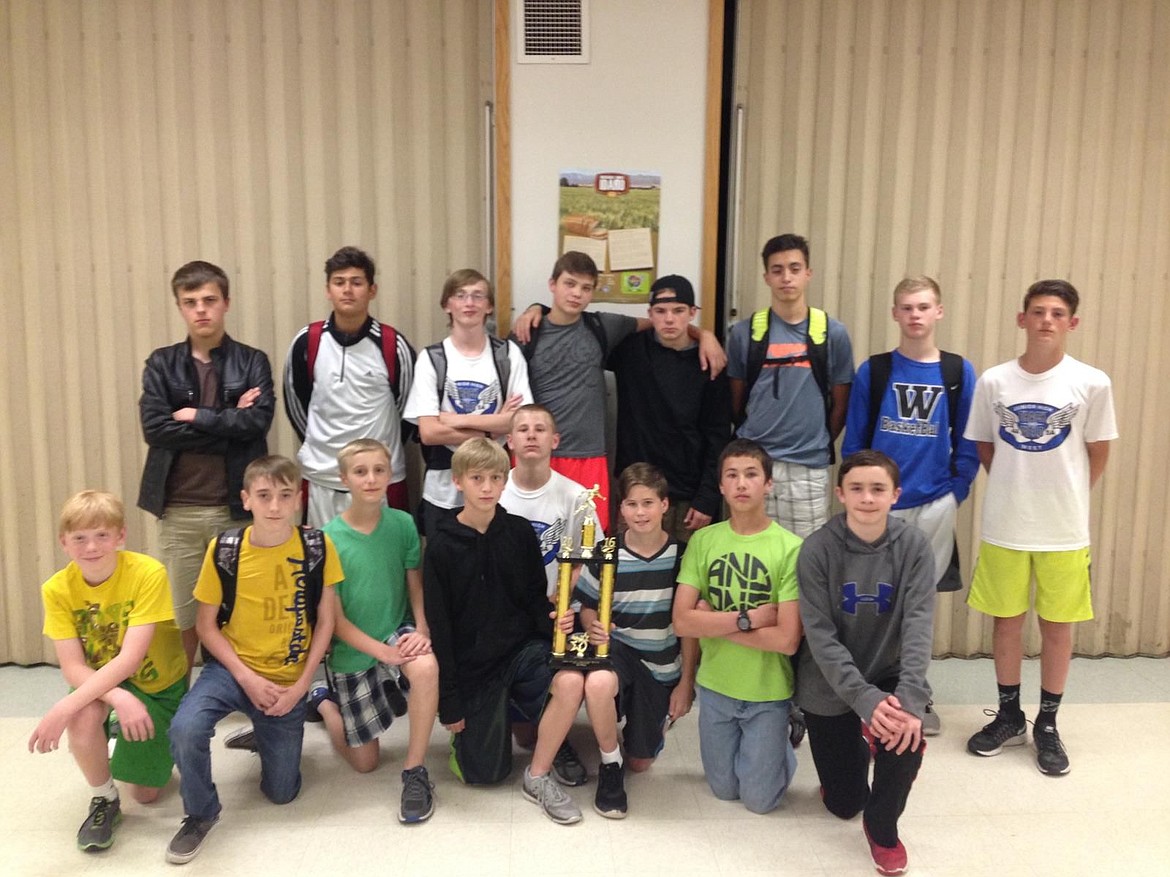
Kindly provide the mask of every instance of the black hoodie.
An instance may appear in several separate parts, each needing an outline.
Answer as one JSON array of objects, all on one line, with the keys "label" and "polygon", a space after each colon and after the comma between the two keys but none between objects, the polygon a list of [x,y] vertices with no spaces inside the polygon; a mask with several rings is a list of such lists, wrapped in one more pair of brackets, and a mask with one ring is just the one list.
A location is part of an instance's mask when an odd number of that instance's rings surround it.
[{"label": "black hoodie", "polygon": [[552,623],[549,617],[552,607],[546,595],[547,581],[539,544],[529,521],[498,508],[485,534],[461,523],[454,514],[441,519],[427,545],[424,566],[424,597],[433,650],[439,663],[439,712],[441,723],[451,724],[464,718],[463,698],[481,684],[500,675],[524,644],[535,639],[551,641]]}]

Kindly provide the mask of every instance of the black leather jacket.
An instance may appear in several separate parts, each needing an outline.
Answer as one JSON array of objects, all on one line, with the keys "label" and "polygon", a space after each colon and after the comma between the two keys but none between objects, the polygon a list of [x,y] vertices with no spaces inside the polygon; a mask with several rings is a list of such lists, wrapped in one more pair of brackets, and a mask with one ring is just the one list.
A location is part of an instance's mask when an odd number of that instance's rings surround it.
[{"label": "black leather jacket", "polygon": [[[188,341],[155,350],[146,361],[143,377],[143,391],[139,404],[143,435],[149,447],[141,481],[138,506],[160,518],[164,514],[166,481],[178,452],[191,451],[223,455],[226,463],[230,509],[234,518],[247,518],[240,496],[244,469],[253,460],[267,453],[266,437],[275,410],[275,395],[269,360],[264,352],[237,342],[225,335],[221,345],[210,352],[220,384],[221,410],[199,407],[199,384]],[[251,407],[240,409],[235,406],[241,395],[252,387],[260,388],[260,396]],[[187,407],[198,407],[198,412],[193,423],[178,422],[171,417],[174,411]]]}]

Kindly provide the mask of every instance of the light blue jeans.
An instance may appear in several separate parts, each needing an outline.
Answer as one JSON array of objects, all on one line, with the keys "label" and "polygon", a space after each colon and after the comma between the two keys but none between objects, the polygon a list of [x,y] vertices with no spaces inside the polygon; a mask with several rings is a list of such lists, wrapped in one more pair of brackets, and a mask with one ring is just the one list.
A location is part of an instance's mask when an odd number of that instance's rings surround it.
[{"label": "light blue jeans", "polygon": [[255,707],[227,669],[217,661],[209,660],[182,701],[170,727],[170,743],[172,756],[180,772],[180,791],[186,815],[208,821],[219,814],[221,806],[211,773],[210,744],[217,723],[232,711],[242,712],[251,720],[261,764],[261,791],[275,804],[285,804],[296,798],[301,786],[300,766],[306,705],[303,699],[286,715],[279,717],[267,716]]},{"label": "light blue jeans", "polygon": [[700,686],[698,690],[700,748],[705,777],[714,795],[721,800],[740,800],[749,811],[766,814],[777,807],[796,770],[797,760],[788,736],[788,717],[791,704],[789,700],[750,702],[728,697]]}]

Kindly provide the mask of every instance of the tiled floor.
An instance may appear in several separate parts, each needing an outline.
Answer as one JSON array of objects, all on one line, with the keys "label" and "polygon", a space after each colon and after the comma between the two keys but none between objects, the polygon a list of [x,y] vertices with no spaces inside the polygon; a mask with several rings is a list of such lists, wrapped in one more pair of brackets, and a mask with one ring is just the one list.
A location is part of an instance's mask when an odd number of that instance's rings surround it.
[{"label": "tiled floor", "polygon": [[[456,783],[445,767],[446,739],[441,729],[433,735],[430,764],[438,795],[436,815],[424,825],[405,827],[397,823],[398,769],[406,728],[397,726],[383,739],[388,761],[371,775],[355,775],[331,752],[321,726],[306,728],[304,793],[285,808],[266,803],[258,790],[258,761],[248,753],[228,752],[213,740],[215,772],[224,806],[223,819],[187,872],[206,875],[326,874],[377,875],[731,874],[872,875],[859,819],[842,823],[822,810],[808,748],[802,746],[797,779],[778,812],[755,817],[738,805],[716,801],[705,786],[699,764],[696,719],[691,715],[674,726],[659,762],[648,774],[628,779],[631,813],[625,821],[606,821],[590,810],[594,784],[570,791],[585,813],[584,822],[567,828],[551,824],[519,792],[519,774],[528,757],[518,752],[514,779],[495,789],[469,789]],[[981,713],[993,679],[990,661],[937,661],[931,673],[945,732],[933,740],[900,827],[915,875],[1170,875],[1170,763],[1161,749],[1170,721],[1170,660],[1136,659],[1075,662],[1068,696],[1061,712],[1061,730],[1074,763],[1070,775],[1055,780],[1037,773],[1030,746],[1012,749],[991,760],[967,755],[965,737],[986,720]],[[0,750],[6,794],[0,797],[0,821],[5,833],[0,875],[175,874],[162,855],[182,815],[175,782],[150,808],[123,800],[125,816],[112,849],[94,856],[78,852],[73,841],[89,796],[67,752],[32,756],[25,747],[37,715],[65,689],[55,669],[0,668]],[[592,771],[598,759],[583,714],[571,736]],[[1034,710],[1038,667],[1026,665],[1025,699]]]}]

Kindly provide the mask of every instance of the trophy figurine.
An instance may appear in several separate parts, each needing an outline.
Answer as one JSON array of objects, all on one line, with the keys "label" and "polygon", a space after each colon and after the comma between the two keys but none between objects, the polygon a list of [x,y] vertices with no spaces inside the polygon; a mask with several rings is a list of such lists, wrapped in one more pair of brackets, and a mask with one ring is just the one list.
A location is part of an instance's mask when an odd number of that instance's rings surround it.
[{"label": "trophy figurine", "polygon": [[[598,484],[586,491],[566,526],[560,551],[557,558],[558,574],[556,598],[556,616],[558,620],[569,609],[572,587],[572,569],[575,564],[595,562],[600,563],[600,582],[598,608],[598,620],[607,631],[610,625],[613,591],[617,560],[617,540],[612,537],[596,542],[593,500],[601,491]],[[553,629],[552,664],[554,669],[586,669],[606,665],[608,661],[609,646],[606,642],[591,649],[586,632],[580,632],[568,635],[558,629]]]}]

